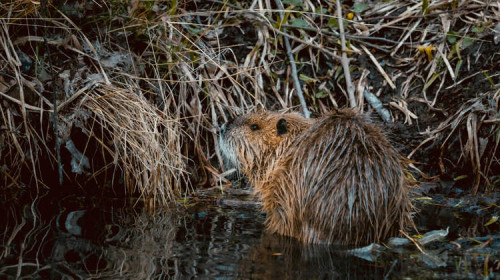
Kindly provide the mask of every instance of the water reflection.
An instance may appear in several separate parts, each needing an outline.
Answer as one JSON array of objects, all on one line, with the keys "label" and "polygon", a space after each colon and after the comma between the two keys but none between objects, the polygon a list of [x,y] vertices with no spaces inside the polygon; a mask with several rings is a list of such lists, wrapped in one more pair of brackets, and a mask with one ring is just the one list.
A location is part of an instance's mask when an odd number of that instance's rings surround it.
[{"label": "water reflection", "polygon": [[337,256],[332,248],[310,247],[306,250],[292,240],[264,233],[263,228],[264,217],[259,211],[223,208],[206,201],[185,209],[166,209],[152,213],[136,211],[125,202],[117,200],[101,201],[101,207],[87,207],[85,199],[72,197],[60,198],[43,197],[37,199],[34,203],[20,206],[16,203],[4,204],[1,210],[8,215],[3,227],[0,277],[10,279],[18,278],[59,279],[86,278],[124,278],[128,279],[169,278],[175,279],[194,278],[218,278],[263,279],[329,278],[342,275],[357,265],[349,258]]},{"label": "water reflection", "polygon": [[147,213],[134,213],[133,209],[118,201],[110,201],[107,207],[97,208],[85,208],[86,203],[80,199],[70,198],[60,201],[47,197],[37,199],[32,205],[23,205],[20,209],[13,204],[5,207],[8,214],[2,235],[3,246],[0,273],[2,277],[11,278],[69,279],[76,278],[112,278],[116,277],[145,279],[153,275],[160,275],[168,273],[168,266],[164,265],[171,256],[178,225],[178,216],[172,211],[164,211],[151,215]]},{"label": "water reflection", "polygon": [[[437,274],[425,266],[425,261],[415,265],[415,251],[402,249],[398,252],[385,252],[374,260],[365,260],[346,253],[346,249],[329,246],[304,246],[291,239],[265,233],[263,225],[265,218],[259,211],[218,206],[213,199],[190,203],[189,207],[165,209],[151,213],[138,210],[125,200],[113,199],[96,201],[92,198],[47,196],[36,199],[33,203],[23,205],[18,199],[7,200],[0,208],[5,217],[2,222],[0,257],[0,279],[72,279],[76,278],[123,279],[189,279],[193,278],[210,279],[368,279],[399,278],[403,276],[462,278],[471,276],[475,278],[482,275],[473,271],[478,267],[484,270],[484,263],[494,265],[494,261],[488,257],[476,258],[482,254],[455,256],[449,255],[455,245],[449,244],[436,247],[436,255],[448,262],[456,264],[456,269],[446,274]],[[479,260],[473,269],[474,260]]]}]

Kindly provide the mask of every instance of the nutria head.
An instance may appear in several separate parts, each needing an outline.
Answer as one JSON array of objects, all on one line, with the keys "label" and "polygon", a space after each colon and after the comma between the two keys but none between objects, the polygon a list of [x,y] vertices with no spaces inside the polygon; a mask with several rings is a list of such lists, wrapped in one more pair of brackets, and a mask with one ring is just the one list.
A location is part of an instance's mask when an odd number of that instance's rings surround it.
[{"label": "nutria head", "polygon": [[275,112],[270,112],[262,111],[260,112],[247,114],[239,117],[223,125],[219,137],[219,146],[226,165],[237,169],[252,181],[256,179],[260,176],[262,171],[266,170],[269,166],[290,144],[294,137],[304,131],[312,124],[311,120],[306,119],[298,114],[294,113],[283,114]]}]

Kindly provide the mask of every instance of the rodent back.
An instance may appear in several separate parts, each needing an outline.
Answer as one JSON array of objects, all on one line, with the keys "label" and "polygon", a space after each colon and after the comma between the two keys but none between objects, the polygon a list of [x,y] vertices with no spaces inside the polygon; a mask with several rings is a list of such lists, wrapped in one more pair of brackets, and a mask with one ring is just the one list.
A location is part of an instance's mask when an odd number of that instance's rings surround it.
[{"label": "rodent back", "polygon": [[317,121],[299,136],[275,164],[276,168],[266,175],[262,185],[256,186],[263,199],[263,207],[268,213],[268,226],[271,231],[295,237],[307,243],[337,242],[345,244],[358,244],[378,241],[390,234],[396,234],[400,228],[409,223],[408,212],[412,207],[407,195],[407,183],[404,172],[404,165],[399,154],[389,144],[385,136],[379,128],[355,112],[348,110],[343,110],[326,116]]}]

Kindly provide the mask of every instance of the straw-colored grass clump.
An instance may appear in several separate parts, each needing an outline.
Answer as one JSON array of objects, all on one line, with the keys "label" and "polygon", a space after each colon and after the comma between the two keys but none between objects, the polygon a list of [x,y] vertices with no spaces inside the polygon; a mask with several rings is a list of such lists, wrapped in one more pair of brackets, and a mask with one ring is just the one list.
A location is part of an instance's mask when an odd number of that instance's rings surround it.
[{"label": "straw-colored grass clump", "polygon": [[[185,184],[186,174],[185,159],[181,153],[181,131],[179,122],[154,107],[143,97],[131,91],[111,86],[101,86],[89,92],[81,106],[91,111],[94,120],[101,128],[107,132],[102,139],[96,139],[112,156],[113,162],[123,169],[125,184],[130,192],[139,191],[142,197],[151,203],[158,203],[165,204],[173,200],[181,191],[180,186]],[[93,132],[94,122],[88,122],[89,136],[96,136]]]}]

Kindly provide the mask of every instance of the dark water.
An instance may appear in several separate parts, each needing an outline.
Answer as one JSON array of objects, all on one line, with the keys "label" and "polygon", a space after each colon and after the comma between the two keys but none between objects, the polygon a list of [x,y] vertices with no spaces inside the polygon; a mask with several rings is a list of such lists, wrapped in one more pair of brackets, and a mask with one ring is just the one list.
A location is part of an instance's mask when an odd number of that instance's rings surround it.
[{"label": "dark water", "polygon": [[[1,207],[0,279],[215,279],[429,279],[481,279],[498,277],[500,239],[498,235],[498,226],[484,226],[495,212],[490,208],[482,214],[469,214],[441,207],[425,206],[418,221],[427,230],[452,226],[448,239],[436,242],[425,248],[425,254],[410,246],[393,249],[382,248],[382,253],[364,254],[358,257],[342,248],[299,245],[292,240],[265,233],[263,224],[266,216],[253,208],[219,206],[214,198],[186,200],[185,207],[175,207],[150,213],[134,208],[127,200],[69,196],[61,197],[53,196],[37,197],[33,203],[22,204],[15,199],[5,201]],[[463,238],[464,234],[475,235],[493,235],[492,241],[485,237],[473,240]]]}]

